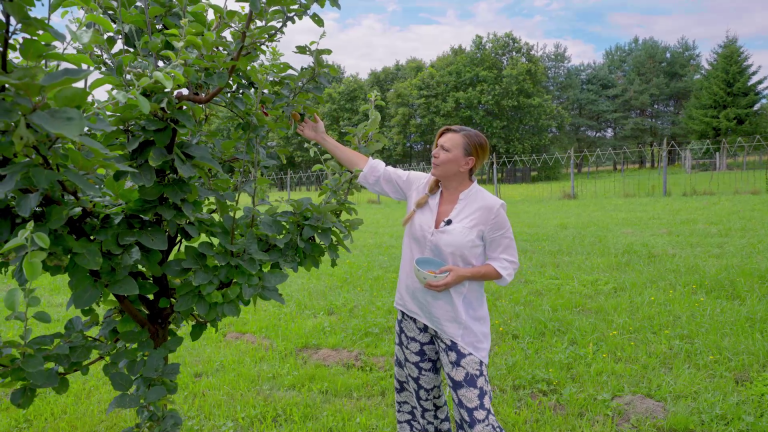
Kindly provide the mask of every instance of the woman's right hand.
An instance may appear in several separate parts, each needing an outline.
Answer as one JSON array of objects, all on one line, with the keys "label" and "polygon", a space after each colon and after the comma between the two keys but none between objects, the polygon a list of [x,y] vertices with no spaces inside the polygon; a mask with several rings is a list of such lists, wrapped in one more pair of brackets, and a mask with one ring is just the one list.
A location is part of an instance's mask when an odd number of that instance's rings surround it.
[{"label": "woman's right hand", "polygon": [[305,118],[303,122],[298,125],[297,131],[300,135],[309,140],[314,141],[319,143],[326,135],[324,124],[321,120],[317,114],[313,114],[316,121],[312,121],[308,118]]}]

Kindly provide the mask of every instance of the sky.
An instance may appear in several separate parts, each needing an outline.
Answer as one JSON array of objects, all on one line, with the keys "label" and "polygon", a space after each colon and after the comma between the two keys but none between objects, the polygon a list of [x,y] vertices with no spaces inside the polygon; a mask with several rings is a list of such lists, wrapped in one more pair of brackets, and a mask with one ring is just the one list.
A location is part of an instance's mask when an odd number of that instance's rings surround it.
[{"label": "sky", "polygon": [[[326,35],[320,45],[333,51],[329,58],[343,65],[348,74],[357,73],[364,77],[372,70],[414,57],[429,61],[455,45],[468,45],[475,35],[510,31],[528,42],[550,45],[558,40],[567,46],[574,62],[599,60],[605,48],[627,41],[636,35],[640,37],[652,36],[673,44],[682,35],[697,42],[704,59],[708,58],[711,49],[725,37],[727,30],[735,33],[751,54],[753,63],[762,67],[760,75],[768,75],[768,33],[766,0],[655,0],[633,1],[631,6],[623,0],[340,0],[341,10],[332,8],[329,3],[317,12],[324,18]],[[306,62],[306,57],[293,53],[295,46],[317,40],[323,30],[306,19],[290,26],[279,46],[286,55],[285,59],[297,66]],[[56,15],[53,24],[63,30],[65,22]],[[220,5],[225,0],[212,0]]]},{"label": "sky", "polygon": [[[636,35],[642,38],[650,36],[672,43],[683,35],[697,42],[704,59],[708,58],[711,49],[721,41],[729,30],[737,35],[752,55],[753,63],[762,66],[761,75],[768,75],[768,11],[765,0],[650,0],[626,2],[621,0],[341,0],[341,11],[327,5],[319,14],[324,18],[327,35],[321,45],[334,51],[330,59],[343,65],[348,73],[357,73],[364,77],[371,71],[414,56],[429,61],[455,45],[468,45],[475,35],[509,31],[529,42],[551,45],[558,40],[567,46],[574,62],[599,60],[605,48],[628,41]],[[321,31],[309,21],[302,21],[289,28],[280,46],[290,62],[299,62],[301,56],[289,54],[295,45],[317,39]]]}]

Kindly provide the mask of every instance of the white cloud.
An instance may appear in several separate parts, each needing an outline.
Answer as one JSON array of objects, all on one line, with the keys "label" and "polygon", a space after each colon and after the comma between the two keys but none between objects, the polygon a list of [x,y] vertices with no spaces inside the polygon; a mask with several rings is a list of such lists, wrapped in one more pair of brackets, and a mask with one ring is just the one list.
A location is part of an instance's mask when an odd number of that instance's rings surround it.
[{"label": "white cloud", "polygon": [[[626,36],[653,37],[672,43],[680,37],[685,36],[696,41],[705,60],[708,56],[711,49],[724,39],[727,31],[735,33],[743,44],[749,38],[768,38],[768,28],[765,24],[765,0],[731,0],[724,2],[717,0],[701,0],[689,8],[685,1],[665,0],[664,3],[675,12],[664,14],[611,13],[608,17],[609,24],[613,26],[613,32]],[[762,75],[768,74],[768,56],[765,51],[751,51],[755,65],[762,65]]]},{"label": "white cloud", "polygon": [[[546,43],[550,45],[558,39],[545,38],[541,30],[542,23],[547,19],[539,15],[532,18],[507,17],[499,10],[510,1],[480,1],[471,7],[471,13],[468,17],[449,8],[440,16],[428,16],[435,22],[430,24],[417,24],[400,27],[389,23],[389,15],[364,15],[342,22],[336,12],[323,12],[327,37],[320,43],[334,52],[329,58],[343,65],[348,73],[358,73],[365,77],[371,70],[392,64],[397,60],[403,61],[410,57],[415,57],[430,61],[451,47],[459,44],[467,46],[476,34],[485,36],[487,33],[512,31],[515,35],[531,43]],[[317,39],[322,31],[308,20],[304,20],[286,30],[286,35],[278,46],[286,54],[285,60],[297,65],[307,63],[305,57],[293,53],[295,46]],[[568,47],[575,62],[587,61],[599,58],[594,45],[575,39],[560,40]]]},{"label": "white cloud", "polygon": [[379,3],[383,4],[386,8],[388,12],[396,11],[397,10],[401,10],[401,8],[399,4],[398,5],[398,0],[376,0],[377,3]]}]

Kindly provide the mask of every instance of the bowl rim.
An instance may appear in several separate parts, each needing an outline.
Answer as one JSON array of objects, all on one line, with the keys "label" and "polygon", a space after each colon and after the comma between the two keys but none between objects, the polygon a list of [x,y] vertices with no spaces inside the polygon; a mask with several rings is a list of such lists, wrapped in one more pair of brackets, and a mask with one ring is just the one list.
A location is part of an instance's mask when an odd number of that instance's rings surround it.
[{"label": "bowl rim", "polygon": [[442,264],[442,267],[447,266],[447,264],[441,260],[433,257],[427,256],[419,256],[414,259],[414,265],[418,271],[428,274],[432,276],[446,276],[451,272],[447,272],[431,274],[427,271],[421,268],[417,263],[419,259],[424,258],[436,261]]}]

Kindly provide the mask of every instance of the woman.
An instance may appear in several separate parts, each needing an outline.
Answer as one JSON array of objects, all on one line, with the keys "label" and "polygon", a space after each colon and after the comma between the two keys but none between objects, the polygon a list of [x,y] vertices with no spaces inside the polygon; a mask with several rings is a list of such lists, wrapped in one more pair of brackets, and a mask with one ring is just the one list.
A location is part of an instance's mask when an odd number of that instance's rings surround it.
[{"label": "woman", "polygon": [[[398,431],[451,431],[446,400],[441,388],[441,371],[445,372],[454,403],[454,418],[460,431],[502,431],[491,407],[491,389],[486,368],[490,346],[490,319],[484,291],[484,280],[506,285],[512,280],[519,265],[514,237],[506,212],[506,204],[477,184],[474,173],[489,157],[489,144],[480,132],[461,126],[446,126],[437,133],[432,153],[432,170],[430,174],[396,169],[344,146],[327,135],[322,121],[315,114],[315,121],[305,120],[296,128],[300,135],[321,145],[344,166],[351,170],[362,170],[358,182],[372,192],[407,202],[407,215],[403,222],[405,229],[395,304],[398,311],[395,341],[395,382]],[[431,256],[449,264],[439,272],[450,272],[442,281],[421,285],[413,273],[413,261],[420,256]]]}]

